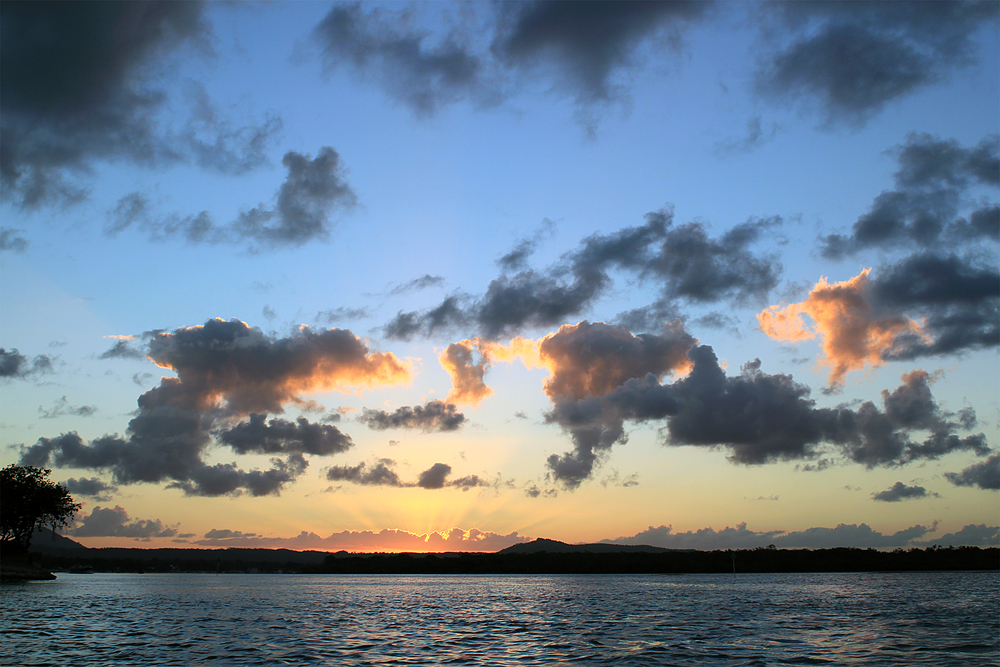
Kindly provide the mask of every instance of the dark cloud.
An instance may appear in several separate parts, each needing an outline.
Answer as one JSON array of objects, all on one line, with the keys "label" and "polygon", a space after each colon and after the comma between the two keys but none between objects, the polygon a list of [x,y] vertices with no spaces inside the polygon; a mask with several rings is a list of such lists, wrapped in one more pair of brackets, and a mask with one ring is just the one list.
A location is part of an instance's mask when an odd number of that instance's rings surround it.
[{"label": "dark cloud", "polygon": [[496,263],[504,271],[522,270],[527,268],[527,260],[535,251],[540,244],[554,233],[556,223],[546,217],[537,231],[529,237],[519,240],[515,245],[513,249],[499,258]]},{"label": "dark cloud", "polygon": [[430,468],[420,473],[417,482],[417,486],[427,489],[439,489],[444,487],[446,478],[451,474],[451,466],[441,463],[436,463]]},{"label": "dark cloud", "polygon": [[27,240],[19,234],[24,230],[7,228],[0,228],[0,251],[8,251],[22,253],[26,251],[29,244]]},{"label": "dark cloud", "polygon": [[187,216],[156,214],[144,194],[135,192],[124,195],[109,214],[108,234],[115,235],[131,227],[137,227],[148,233],[153,240],[161,241],[177,237],[183,238],[189,243],[220,243],[243,244],[253,253],[284,247],[299,246],[311,241],[327,239],[330,231],[330,217],[337,208],[349,209],[357,203],[356,195],[346,181],[339,154],[331,147],[322,147],[315,158],[292,151],[286,153],[281,161],[289,173],[275,195],[276,203],[273,207],[262,203],[252,209],[243,211],[228,225],[216,225],[206,211]]},{"label": "dark cloud", "polygon": [[901,482],[897,482],[891,487],[883,491],[872,494],[872,500],[886,502],[897,502],[910,499],[921,498],[939,495],[934,493],[928,493],[924,487],[920,486],[907,486]]},{"label": "dark cloud", "polygon": [[394,296],[422,290],[432,287],[443,285],[445,281],[443,277],[439,276],[433,276],[429,274],[425,275],[405,283],[397,285],[389,291],[389,296]]},{"label": "dark cloud", "polygon": [[188,96],[174,101],[185,107],[187,119],[177,128],[167,119],[177,115],[169,108],[167,95],[158,88],[156,79],[172,69],[171,54],[186,46],[210,53],[210,31],[202,16],[203,2],[61,3],[53,6],[27,2],[5,2],[0,13],[4,33],[0,41],[3,93],[0,103],[0,171],[5,199],[25,209],[52,203],[73,203],[86,197],[85,177],[95,161],[122,159],[147,166],[186,161],[222,173],[241,174],[265,162],[265,150],[281,127],[280,119],[269,117],[262,122],[241,126],[219,116],[202,88],[193,84]]},{"label": "dark cloud", "polygon": [[53,407],[46,409],[39,406],[39,418],[44,419],[51,419],[63,416],[89,417],[94,415],[99,410],[94,406],[71,406],[65,395],[56,401]]},{"label": "dark cloud", "polygon": [[555,479],[573,489],[591,475],[598,459],[615,444],[628,441],[623,425],[626,419],[661,418],[676,409],[676,402],[659,383],[658,378],[689,368],[687,353],[695,341],[680,325],[669,328],[659,335],[649,334],[633,335],[621,326],[583,322],[576,325],[565,325],[539,343],[539,357],[553,373],[545,385],[545,391],[555,406],[546,416],[546,421],[559,424],[573,438],[574,450],[561,456],[551,455],[547,460],[547,465]]},{"label": "dark cloud", "polygon": [[147,541],[155,537],[175,537],[178,531],[174,528],[166,526],[159,520],[149,520],[131,519],[126,511],[120,505],[113,508],[103,508],[96,506],[89,516],[85,515],[77,518],[78,523],[70,533],[76,537],[123,537]]},{"label": "dark cloud", "polygon": [[88,496],[100,501],[106,502],[110,499],[110,495],[118,492],[118,487],[108,483],[96,477],[92,478],[69,478],[62,484],[68,489],[71,494],[76,495]]},{"label": "dark cloud", "polygon": [[936,529],[918,525],[889,534],[884,534],[874,530],[866,524],[838,524],[835,528],[815,527],[800,531],[753,531],[747,528],[747,523],[740,523],[735,528],[729,527],[716,531],[710,527],[688,532],[673,532],[672,526],[664,525],[649,528],[633,536],[601,541],[607,543],[638,544],[680,549],[716,550],[723,549],[752,549],[772,544],[779,548],[835,548],[840,547],[863,548],[882,548],[905,547]]},{"label": "dark cloud", "polygon": [[888,360],[908,360],[920,357],[1000,346],[1000,273],[995,266],[981,265],[973,260],[965,260],[955,255],[943,256],[924,253],[911,256],[882,271],[873,282],[871,295],[873,304],[881,309],[890,308],[920,317],[922,324],[920,332],[905,332],[895,338],[891,347],[882,356]]},{"label": "dark cloud", "polygon": [[849,235],[834,234],[824,237],[821,242],[823,256],[836,259],[870,248],[890,248],[916,246],[926,248],[936,247],[943,242],[954,244],[976,239],[997,240],[1000,236],[1000,210],[995,202],[989,203],[978,202],[966,219],[958,216],[963,209],[967,210],[974,194],[981,189],[995,197],[1000,181],[1000,139],[995,135],[987,137],[974,147],[964,148],[953,140],[941,140],[930,135],[914,133],[908,136],[904,144],[893,149],[899,164],[895,177],[895,189],[884,191],[875,199],[870,210],[858,218]]},{"label": "dark cloud", "polygon": [[0,378],[25,379],[33,375],[53,372],[53,359],[46,355],[37,355],[30,361],[15,348],[8,349],[0,348]]},{"label": "dark cloud", "polygon": [[[304,471],[307,464],[301,453],[323,455],[345,450],[351,441],[333,426],[277,420],[265,424],[264,413],[281,413],[286,403],[301,403],[300,394],[354,387],[370,387],[396,383],[409,377],[407,367],[389,353],[372,352],[350,331],[334,329],[316,332],[306,327],[289,338],[272,338],[238,320],[215,319],[200,326],[150,333],[147,356],[159,366],[176,371],[177,377],[164,377],[158,386],[139,396],[137,414],[129,423],[127,437],[103,436],[85,444],[74,431],[55,438],[40,438],[34,446],[22,448],[22,463],[33,465],[108,470],[119,484],[171,482],[170,486],[195,495],[249,494],[258,495],[277,493]],[[202,458],[212,442],[214,433],[239,452],[285,454],[285,459],[272,459],[272,469],[245,471],[230,463],[206,464]],[[250,421],[230,427],[231,419],[252,415]]]},{"label": "dark cloud", "polygon": [[423,406],[403,406],[390,413],[382,410],[376,410],[365,408],[358,420],[375,430],[384,430],[392,428],[402,428],[407,429],[418,428],[426,432],[436,431],[440,432],[457,430],[465,421],[465,415],[459,412],[454,404],[438,400],[429,402]]},{"label": "dark cloud", "polygon": [[406,16],[377,8],[365,13],[359,3],[335,5],[312,33],[321,46],[324,65],[330,70],[346,65],[351,66],[360,76],[376,80],[389,96],[421,116],[431,115],[441,106],[472,97],[485,105],[492,96],[483,78],[485,73],[480,58],[469,51],[462,35],[455,31],[436,43],[427,32],[406,27]]},{"label": "dark cloud", "polygon": [[189,479],[169,483],[166,488],[179,488],[187,495],[207,496],[240,495],[244,490],[253,496],[278,495],[285,486],[295,481],[307,468],[308,463],[301,454],[295,453],[284,459],[271,458],[272,469],[243,471],[235,463],[229,464],[201,465],[190,470]]},{"label": "dark cloud", "polygon": [[927,547],[935,545],[992,547],[1000,546],[1000,526],[988,526],[984,524],[969,524],[957,532],[945,534],[938,538],[914,544],[914,545]]},{"label": "dark cloud", "polygon": [[582,242],[580,248],[565,255],[559,263],[543,273],[527,269],[512,275],[502,275],[493,280],[479,299],[461,295],[448,297],[440,306],[425,312],[400,312],[383,330],[388,337],[406,340],[417,334],[432,335],[440,330],[451,330],[472,324],[488,339],[515,333],[525,328],[556,326],[583,312],[613,286],[610,270],[618,269],[660,285],[660,305],[683,301],[702,304],[723,301],[738,303],[762,300],[778,281],[782,267],[772,255],[751,248],[781,223],[778,218],[754,219],[737,225],[717,239],[710,238],[703,223],[689,223],[674,227],[672,210],[665,209],[646,215],[646,224],[605,235],[593,235]]},{"label": "dark cloud", "polygon": [[401,487],[416,487],[426,489],[439,489],[447,487],[458,488],[464,491],[474,487],[494,487],[494,483],[475,475],[470,475],[454,480],[448,480],[453,468],[445,463],[435,463],[429,469],[420,472],[416,482],[404,482],[395,470],[395,461],[391,459],[377,459],[373,464],[367,464],[362,462],[355,466],[333,466],[327,472],[327,479],[331,481],[344,481],[361,485]]},{"label": "dark cloud", "polygon": [[135,347],[136,341],[131,337],[120,337],[111,348],[107,350],[99,356],[99,359],[112,359],[116,358],[125,359],[145,359],[144,353]]},{"label": "dark cloud", "polygon": [[240,423],[228,429],[217,433],[218,440],[240,454],[257,453],[272,454],[291,453],[327,456],[346,451],[354,445],[351,438],[332,425],[312,423],[300,416],[295,422],[273,418],[265,424],[266,414],[251,413],[248,421]]},{"label": "dark cloud", "polygon": [[957,486],[976,486],[985,490],[1000,490],[1000,454],[995,454],[981,462],[971,465],[958,473],[946,472],[945,476],[948,481]]},{"label": "dark cloud", "polygon": [[[546,462],[555,479],[571,489],[590,477],[597,462],[614,445],[627,443],[626,423],[664,422],[665,445],[725,446],[733,463],[755,465],[781,460],[821,460],[824,443],[836,446],[846,458],[869,468],[904,464],[916,460],[935,459],[954,451],[970,451],[982,457],[991,452],[983,433],[961,437],[954,432],[975,425],[974,416],[967,411],[957,415],[940,409],[930,393],[928,373],[918,370],[903,376],[903,384],[893,391],[883,391],[884,412],[868,401],[856,408],[816,408],[808,387],[794,381],[791,375],[763,373],[759,359],[742,366],[740,375],[726,376],[711,346],[692,345],[692,339],[673,334],[678,349],[687,350],[691,372],[670,384],[660,384],[664,368],[648,364],[649,373],[641,376],[641,364],[594,386],[566,384],[562,395],[549,390],[560,385],[558,364],[553,369],[553,378],[546,386],[554,405],[545,420],[559,424],[573,438],[574,450],[561,456],[551,455]],[[569,358],[583,357],[589,366],[601,367],[603,353],[591,344]],[[931,432],[923,442],[910,441],[909,432]],[[674,362],[673,370],[688,367]]]},{"label": "dark cloud", "polygon": [[822,109],[829,122],[862,123],[893,101],[931,84],[945,79],[974,60],[972,37],[981,27],[997,25],[997,5],[991,2],[812,2],[808,3],[778,2],[765,5],[766,15],[778,19],[765,27],[782,38],[774,52],[766,54],[755,79],[758,91],[772,99],[811,102]]},{"label": "dark cloud", "polygon": [[569,93],[581,104],[605,103],[622,95],[622,86],[615,84],[615,76],[627,73],[641,62],[635,52],[641,44],[652,41],[658,46],[678,51],[684,31],[704,16],[711,3],[703,2],[645,2],[617,1],[575,2],[544,1],[528,3],[513,3],[504,6],[492,50],[503,63],[525,70],[535,77],[537,70],[555,79],[557,88]]},{"label": "dark cloud", "polygon": [[406,486],[393,469],[395,462],[391,459],[380,459],[375,463],[371,465],[362,462],[355,466],[332,466],[327,472],[327,479],[331,481],[345,481],[361,485],[394,486]]}]

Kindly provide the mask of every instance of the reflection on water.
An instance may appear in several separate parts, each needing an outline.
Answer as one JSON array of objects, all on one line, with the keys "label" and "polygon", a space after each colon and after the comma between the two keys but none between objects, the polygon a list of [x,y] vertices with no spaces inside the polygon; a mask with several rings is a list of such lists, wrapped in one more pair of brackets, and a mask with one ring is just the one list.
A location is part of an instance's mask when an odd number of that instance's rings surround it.
[{"label": "reflection on water", "polygon": [[686,665],[852,664],[879,665],[1000,665],[1000,573],[948,572],[759,575],[609,576],[394,576],[150,574],[146,575],[62,574],[57,581],[0,586],[0,664],[7,665],[442,665],[562,665],[571,664]]}]

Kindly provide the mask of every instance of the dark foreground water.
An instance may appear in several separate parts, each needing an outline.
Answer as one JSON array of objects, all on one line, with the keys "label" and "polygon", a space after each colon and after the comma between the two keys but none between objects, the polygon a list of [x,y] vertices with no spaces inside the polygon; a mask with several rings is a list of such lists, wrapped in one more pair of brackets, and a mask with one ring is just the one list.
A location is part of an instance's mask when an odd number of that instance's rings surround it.
[{"label": "dark foreground water", "polygon": [[513,576],[410,576],[114,574],[60,574],[57,581],[0,586],[0,664],[7,665],[405,665],[919,665],[1000,665],[1000,574],[946,572],[759,575]]}]

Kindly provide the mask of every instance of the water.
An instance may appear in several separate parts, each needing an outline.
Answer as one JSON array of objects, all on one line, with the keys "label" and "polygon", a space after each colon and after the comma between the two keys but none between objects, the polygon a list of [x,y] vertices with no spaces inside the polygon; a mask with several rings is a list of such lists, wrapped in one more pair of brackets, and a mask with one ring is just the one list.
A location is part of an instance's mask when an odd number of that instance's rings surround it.
[{"label": "water", "polygon": [[389,576],[192,574],[63,574],[55,581],[0,586],[0,665],[54,665],[348,665],[820,665],[1000,665],[1000,574],[993,572],[748,575],[618,576]]}]

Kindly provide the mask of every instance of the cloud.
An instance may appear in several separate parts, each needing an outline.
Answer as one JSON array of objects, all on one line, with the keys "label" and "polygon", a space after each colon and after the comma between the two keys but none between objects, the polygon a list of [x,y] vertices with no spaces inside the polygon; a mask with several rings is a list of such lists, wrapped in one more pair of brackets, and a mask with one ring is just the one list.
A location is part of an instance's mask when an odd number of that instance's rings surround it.
[{"label": "cloud", "polygon": [[997,24],[996,3],[874,3],[769,3],[765,29],[780,37],[774,51],[764,55],[755,81],[758,92],[773,100],[797,102],[818,106],[830,123],[862,124],[888,104],[929,85],[946,79],[956,71],[973,62],[972,36],[981,27]]},{"label": "cloud", "polygon": [[15,348],[5,349],[0,347],[0,378],[17,379],[25,379],[33,375],[53,372],[53,359],[46,355],[37,355],[30,361]]},{"label": "cloud", "polygon": [[361,485],[390,486],[406,486],[393,469],[395,462],[391,459],[380,459],[371,465],[362,462],[355,466],[331,466],[325,475],[329,481],[345,481]]},{"label": "cloud", "polygon": [[[559,424],[573,439],[574,451],[548,457],[547,466],[558,481],[573,489],[591,475],[599,457],[616,443],[624,444],[627,440],[623,425],[625,419],[653,414],[661,417],[674,407],[673,398],[647,391],[650,384],[658,385],[658,379],[670,374],[687,372],[691,365],[686,353],[696,341],[678,324],[665,328],[663,333],[633,335],[622,326],[584,322],[574,325],[566,325],[542,339],[538,346],[539,359],[552,373],[543,388],[555,406],[546,416],[546,421]],[[642,399],[633,401],[641,393]]]},{"label": "cloud", "polygon": [[[997,241],[1000,236],[1000,208],[995,200],[996,189],[1000,184],[1000,138],[994,135],[985,138],[972,148],[963,148],[955,140],[941,140],[926,134],[913,133],[908,136],[905,143],[890,150],[897,157],[899,168],[895,176],[895,189],[883,191],[874,201],[870,210],[858,218],[849,235],[831,234],[821,239],[821,250],[824,256],[837,259],[871,248],[888,249],[906,247],[934,248],[945,242],[950,246],[981,239]],[[985,202],[973,196],[980,191],[991,194],[992,202]],[[968,211],[966,219],[958,216],[963,209]],[[967,209],[972,201],[977,208]]]},{"label": "cloud", "polygon": [[62,484],[68,489],[71,494],[87,496],[91,497],[99,501],[107,502],[111,495],[118,492],[118,487],[108,483],[96,477],[92,478],[69,478]]},{"label": "cloud", "polygon": [[346,451],[354,445],[351,438],[332,425],[313,423],[302,417],[293,422],[273,417],[269,423],[265,423],[266,414],[250,413],[249,420],[217,433],[218,440],[240,454],[257,453],[271,454],[286,453],[308,454],[322,456],[328,456]]},{"label": "cloud", "polygon": [[[756,316],[762,331],[773,338],[791,342],[821,337],[823,354],[820,363],[830,368],[830,386],[839,389],[848,372],[879,365],[886,360],[908,360],[923,356],[951,353],[1000,345],[1000,274],[994,269],[964,262],[954,255],[945,257],[929,254],[913,255],[884,269],[877,278],[872,279],[870,268],[851,279],[831,284],[822,277],[803,302],[770,306]],[[801,315],[808,315],[814,322],[813,328],[807,328]]]},{"label": "cloud", "polygon": [[883,491],[872,494],[872,500],[886,502],[897,502],[910,499],[921,498],[939,495],[935,493],[928,493],[924,487],[918,486],[907,486],[901,482],[897,482],[891,487]]},{"label": "cloud", "polygon": [[370,314],[367,308],[351,308],[339,307],[317,313],[314,321],[329,324],[341,321],[357,320],[367,318]]},{"label": "cloud", "polygon": [[[467,404],[476,405],[494,392],[484,384],[484,376],[489,364],[489,358],[482,343],[467,339],[449,345],[439,356],[440,363],[452,379],[452,388],[445,400],[450,404]],[[474,361],[473,352],[477,348],[479,353],[479,361]]]},{"label": "cloud", "polygon": [[[551,455],[546,462],[555,480],[572,489],[591,476],[602,455],[614,445],[627,443],[626,423],[663,422],[664,445],[726,447],[732,463],[756,465],[782,460],[817,460],[817,466],[823,466],[824,444],[835,445],[846,458],[869,468],[933,459],[955,451],[970,451],[981,457],[991,452],[983,433],[961,437],[954,432],[976,426],[975,415],[967,409],[956,415],[940,409],[930,393],[928,373],[918,369],[903,376],[903,384],[893,391],[883,391],[884,412],[868,401],[853,410],[846,408],[816,408],[808,387],[796,382],[791,375],[763,373],[759,359],[746,363],[737,376],[726,376],[711,346],[693,344],[693,340],[678,327],[664,337],[674,345],[671,355],[686,349],[688,360],[682,365],[674,359],[670,367],[646,363],[647,374],[641,377],[642,364],[594,385],[553,382],[561,371],[557,368],[545,388],[553,400],[553,408],[546,416],[547,422],[559,424],[573,438],[574,450],[561,456]],[[598,345],[579,347],[586,364],[599,367],[606,361]],[[671,384],[661,384],[660,376],[669,370],[691,370]],[[910,431],[930,431],[923,443],[909,440]]]},{"label": "cloud", "polygon": [[[858,370],[869,364],[878,365],[882,363],[883,356],[889,352],[896,337],[903,333],[922,334],[920,324],[896,311],[878,309],[869,296],[871,287],[870,270],[866,269],[852,279],[831,284],[823,277],[810,292],[806,300],[796,304],[771,306],[757,316],[762,331],[772,338],[785,341],[799,341],[821,336],[824,356],[819,362],[830,368],[829,382],[832,387],[841,387],[848,371]],[[815,322],[815,330],[807,328],[802,319],[803,314],[807,315]]]},{"label": "cloud", "polygon": [[429,274],[425,275],[405,283],[394,286],[389,292],[389,296],[396,296],[409,293],[415,291],[419,291],[444,284],[445,280],[440,276],[433,276]]},{"label": "cloud", "polygon": [[357,197],[345,178],[339,154],[331,147],[322,147],[315,158],[292,151],[286,153],[281,161],[289,173],[275,195],[276,203],[272,208],[262,203],[251,209],[243,211],[229,225],[217,226],[206,211],[184,217],[173,215],[160,216],[153,212],[149,201],[142,193],[134,192],[123,196],[109,215],[108,234],[114,236],[131,227],[137,227],[149,233],[151,239],[161,241],[181,235],[188,243],[220,243],[245,244],[252,254],[279,248],[300,246],[311,241],[327,239],[330,232],[330,217],[335,209],[351,209],[357,202]]},{"label": "cloud", "polygon": [[264,150],[282,125],[273,117],[241,127],[219,116],[200,87],[193,83],[188,97],[172,100],[185,108],[183,125],[175,128],[169,120],[177,116],[156,79],[170,76],[175,62],[171,55],[188,47],[210,55],[210,30],[203,18],[204,3],[81,3],[62,5],[58,11],[31,3],[4,3],[1,19],[6,28],[0,56],[4,63],[3,99],[0,103],[0,174],[6,201],[27,209],[55,203],[71,204],[87,197],[86,176],[94,162],[118,159],[149,166],[185,162],[223,173],[241,174],[265,162]]},{"label": "cloud", "polygon": [[770,531],[751,531],[743,521],[734,528],[729,527],[716,531],[710,527],[697,530],[675,533],[670,525],[649,528],[633,536],[602,540],[606,543],[646,545],[677,549],[713,550],[732,549],[752,549],[772,544],[779,548],[835,548],[840,547],[863,548],[882,548],[905,547],[934,530],[936,526],[928,527],[919,524],[889,535],[876,531],[866,524],[838,524],[835,528],[815,527],[799,531],[774,530]]},{"label": "cloud", "polygon": [[192,541],[197,545],[206,547],[281,548],[301,550],[312,549],[332,552],[341,550],[360,553],[397,552],[450,552],[457,551],[480,552],[493,552],[532,539],[513,532],[505,535],[473,528],[468,530],[455,528],[445,531],[421,534],[395,529],[385,529],[378,531],[343,531],[323,537],[311,532],[302,531],[299,535],[289,538],[263,536],[258,534],[227,529],[214,529],[207,532],[203,539]]},{"label": "cloud", "polygon": [[1000,546],[1000,526],[988,526],[984,524],[970,524],[955,533],[949,533],[935,539],[923,542],[915,543],[915,546],[922,546],[926,547],[936,545],[993,547]]},{"label": "cloud", "polygon": [[488,487],[495,486],[494,482],[472,475],[453,480],[448,480],[453,468],[445,463],[436,463],[426,470],[421,472],[415,482],[404,482],[395,470],[396,461],[382,457],[371,464],[362,462],[355,466],[331,466],[327,472],[327,479],[331,481],[344,481],[359,485],[386,486],[405,488],[415,487],[432,490],[450,487],[465,491],[475,487]]},{"label": "cloud", "polygon": [[132,336],[118,336],[114,345],[99,356],[101,360],[112,359],[145,359],[145,354],[140,350],[135,347],[136,342],[136,338]]},{"label": "cloud", "polygon": [[778,218],[754,219],[738,224],[714,240],[709,236],[705,224],[697,222],[674,226],[672,210],[664,209],[646,215],[646,224],[605,235],[596,234],[583,240],[577,250],[568,253],[545,272],[524,269],[513,275],[502,275],[490,282],[484,295],[478,299],[465,295],[451,295],[435,308],[422,312],[400,312],[384,328],[386,337],[407,340],[418,334],[426,336],[471,325],[489,340],[529,328],[558,326],[570,318],[581,314],[613,287],[612,268],[658,285],[660,294],[656,305],[631,315],[637,326],[661,326],[660,315],[679,302],[705,304],[723,301],[738,303],[761,301],[777,284],[782,269],[774,255],[754,249],[754,245],[782,223]]},{"label": "cloud", "polygon": [[26,251],[29,244],[27,240],[19,234],[24,230],[7,228],[0,228],[0,251],[8,251],[22,253]]},{"label": "cloud", "polygon": [[492,50],[504,65],[517,68],[524,77],[542,77],[554,80],[556,89],[573,96],[580,106],[610,102],[622,96],[625,87],[616,82],[624,78],[642,62],[638,47],[645,45],[679,52],[684,32],[706,14],[710,3],[644,2],[539,2],[504,5]]},{"label": "cloud", "polygon": [[81,417],[89,417],[94,415],[99,410],[94,406],[70,406],[66,396],[62,396],[51,409],[45,409],[40,406],[38,410],[40,419],[52,419],[67,415]]},{"label": "cloud", "polygon": [[948,481],[957,486],[976,486],[985,490],[1000,490],[1000,454],[994,454],[982,462],[974,464],[957,473],[946,472],[945,477]]},{"label": "cloud", "polygon": [[[195,495],[239,494],[246,491],[254,495],[276,493],[302,473],[308,464],[301,453],[324,455],[346,450],[351,440],[331,426],[276,420],[264,423],[264,414],[280,414],[287,403],[302,403],[301,393],[380,387],[409,381],[409,367],[388,353],[373,352],[350,331],[335,329],[315,331],[305,326],[288,338],[274,338],[237,320],[214,319],[204,325],[150,333],[147,356],[159,366],[175,371],[178,377],[164,377],[158,386],[139,396],[137,415],[129,422],[127,438],[107,435],[85,444],[74,431],[55,438],[40,438],[35,445],[22,449],[22,463],[108,470],[119,484],[171,482],[170,486]],[[206,464],[202,458],[213,441],[213,434],[225,435],[237,451],[283,454],[285,458],[272,458],[272,469],[244,471],[230,463]],[[232,425],[232,420],[256,414],[247,423]]]},{"label": "cloud", "polygon": [[89,516],[83,515],[77,518],[77,525],[69,532],[76,537],[122,537],[145,541],[155,537],[174,537],[178,532],[175,528],[164,526],[160,520],[149,520],[131,519],[126,511],[120,505],[113,508],[103,508],[96,506]]},{"label": "cloud", "polygon": [[457,430],[465,421],[465,416],[459,412],[454,404],[438,400],[429,402],[423,406],[403,406],[391,413],[384,411],[364,408],[358,420],[375,430],[384,430],[392,428],[402,428],[407,429],[418,428],[426,432],[443,432]]}]

